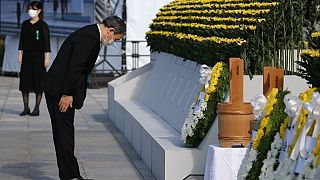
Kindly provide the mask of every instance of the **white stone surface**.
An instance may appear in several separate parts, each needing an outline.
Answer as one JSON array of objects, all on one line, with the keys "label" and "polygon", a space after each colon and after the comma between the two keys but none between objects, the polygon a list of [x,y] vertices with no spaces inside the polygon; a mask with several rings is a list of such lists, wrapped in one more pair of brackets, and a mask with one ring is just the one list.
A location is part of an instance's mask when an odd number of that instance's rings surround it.
[{"label": "white stone surface", "polygon": [[[153,53],[151,56],[151,63],[123,76],[109,83],[108,90],[108,97],[109,117],[116,125],[129,141],[156,178],[160,180],[174,180],[186,178],[189,174],[204,174],[208,148],[210,144],[218,145],[218,123],[217,118],[205,138],[198,148],[187,148],[181,141],[181,136],[180,131],[192,102],[199,91],[201,86],[198,81],[200,74],[199,72],[200,66],[194,62],[166,53]],[[256,76],[251,80],[245,75],[244,82],[244,101],[249,102],[251,98],[258,94],[262,93],[262,76]],[[286,76],[284,86],[296,94],[304,90],[308,87],[305,81],[298,77],[294,76]]]},{"label": "white stone surface", "polygon": [[204,174],[206,156],[208,144],[218,143],[217,136],[217,123],[214,124],[208,136],[198,148],[186,148],[181,141],[181,128],[192,102],[199,90],[201,86],[198,81],[200,75],[199,72],[200,66],[194,62],[166,53],[153,53],[151,62],[152,63],[109,83],[108,89],[109,99],[109,117],[116,125],[129,141],[156,178],[160,180],[165,179],[171,180],[182,179],[191,174]]}]

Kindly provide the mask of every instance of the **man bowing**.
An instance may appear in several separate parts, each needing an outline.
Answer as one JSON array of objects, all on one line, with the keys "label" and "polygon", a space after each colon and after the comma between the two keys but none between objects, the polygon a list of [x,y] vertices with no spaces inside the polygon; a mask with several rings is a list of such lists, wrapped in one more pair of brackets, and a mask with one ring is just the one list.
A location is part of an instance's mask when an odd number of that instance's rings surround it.
[{"label": "man bowing", "polygon": [[83,27],[73,33],[68,37],[66,39],[59,50],[56,57],[45,78],[44,89],[47,105],[51,120],[54,144],[55,147],[60,179],[66,180],[73,179],[83,179],[80,175],[77,160],[74,154],[74,121],[75,109],[80,109],[83,105],[86,96],[87,78],[94,66],[100,50],[101,45],[107,45],[112,43],[113,41],[122,39],[126,30],[126,24],[122,19],[116,16],[112,16],[103,20],[103,23],[90,25]]}]

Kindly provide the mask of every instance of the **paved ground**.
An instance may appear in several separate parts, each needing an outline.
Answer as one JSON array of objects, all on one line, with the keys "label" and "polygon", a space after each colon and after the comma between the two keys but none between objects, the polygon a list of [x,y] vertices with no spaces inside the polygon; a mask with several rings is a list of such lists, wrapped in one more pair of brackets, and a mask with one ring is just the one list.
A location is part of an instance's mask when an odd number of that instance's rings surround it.
[{"label": "paved ground", "polygon": [[[49,116],[44,99],[41,104],[40,117],[20,117],[18,114],[22,111],[23,107],[21,95],[18,89],[18,85],[19,79],[10,77],[0,77],[0,180],[32,179],[33,180],[49,180],[58,179],[58,173],[53,143]],[[124,180],[155,179],[137,154],[109,119],[107,119],[107,101],[106,89],[88,89],[87,98],[83,109],[76,112],[76,118],[75,122],[76,130],[76,148],[75,153],[78,158],[81,174],[85,177],[97,180]],[[34,94],[30,94],[30,107],[32,110],[34,103]]]}]

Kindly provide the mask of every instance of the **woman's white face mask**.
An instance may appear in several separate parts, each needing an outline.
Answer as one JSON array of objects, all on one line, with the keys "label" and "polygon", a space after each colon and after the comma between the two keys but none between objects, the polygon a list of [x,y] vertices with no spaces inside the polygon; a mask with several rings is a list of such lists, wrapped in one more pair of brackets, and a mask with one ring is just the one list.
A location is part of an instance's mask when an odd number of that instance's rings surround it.
[{"label": "woman's white face mask", "polygon": [[36,10],[30,9],[28,11],[28,15],[32,18],[34,18],[38,16],[39,12],[38,11],[40,10]]}]

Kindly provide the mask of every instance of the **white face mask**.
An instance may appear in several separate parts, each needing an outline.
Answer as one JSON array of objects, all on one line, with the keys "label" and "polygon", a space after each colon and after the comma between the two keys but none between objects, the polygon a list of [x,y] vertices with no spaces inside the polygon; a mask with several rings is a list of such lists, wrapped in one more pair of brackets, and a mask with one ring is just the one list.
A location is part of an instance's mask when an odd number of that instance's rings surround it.
[{"label": "white face mask", "polygon": [[108,41],[107,40],[103,40],[102,45],[107,46],[108,46],[112,45],[114,41],[113,36],[112,34],[112,38]]},{"label": "white face mask", "polygon": [[113,44],[114,40],[112,39],[109,40],[111,41],[104,41],[101,43],[105,46],[111,46]]},{"label": "white face mask", "polygon": [[32,18],[36,18],[34,17],[38,16],[38,10],[36,10],[30,9],[29,11],[28,9],[28,15]]}]

